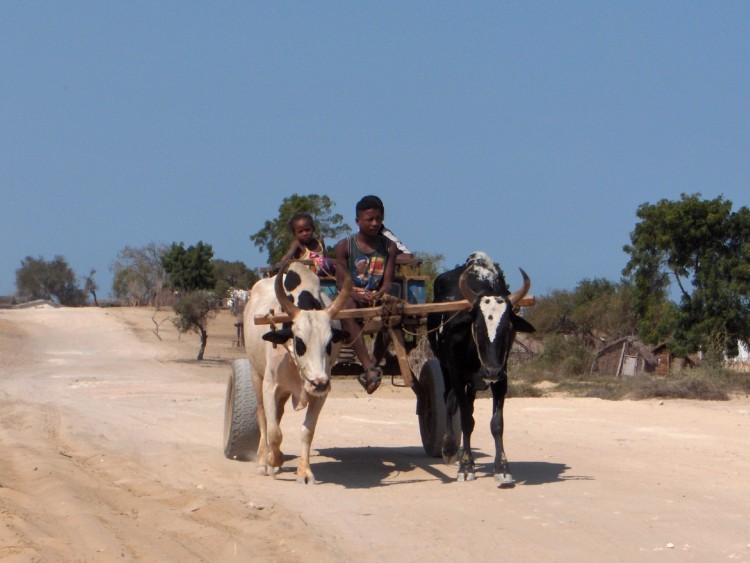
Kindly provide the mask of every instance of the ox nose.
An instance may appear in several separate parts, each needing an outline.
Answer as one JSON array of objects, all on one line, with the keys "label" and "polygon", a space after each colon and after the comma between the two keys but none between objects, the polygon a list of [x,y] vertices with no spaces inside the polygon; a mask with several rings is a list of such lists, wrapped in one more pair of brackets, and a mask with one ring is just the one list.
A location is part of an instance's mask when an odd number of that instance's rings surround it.
[{"label": "ox nose", "polygon": [[498,380],[502,378],[504,374],[504,368],[497,366],[484,366],[482,371],[484,372],[483,375],[485,378],[493,380]]},{"label": "ox nose", "polygon": [[316,393],[323,393],[329,390],[330,386],[330,380],[326,378],[327,379],[317,379],[312,382],[313,388]]}]

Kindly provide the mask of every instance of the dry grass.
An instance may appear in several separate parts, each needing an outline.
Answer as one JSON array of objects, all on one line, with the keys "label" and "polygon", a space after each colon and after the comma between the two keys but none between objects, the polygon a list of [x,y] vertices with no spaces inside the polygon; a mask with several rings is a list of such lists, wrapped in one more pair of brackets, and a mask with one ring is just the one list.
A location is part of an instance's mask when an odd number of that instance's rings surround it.
[{"label": "dry grass", "polygon": [[620,400],[627,399],[638,400],[654,398],[668,399],[727,400],[735,396],[750,396],[750,374],[742,373],[722,368],[706,367],[685,370],[673,373],[665,377],[648,374],[643,374],[632,377],[619,377],[599,374],[563,375],[535,369],[531,363],[511,371],[510,396],[533,397],[555,395],[567,395],[577,397],[592,397],[610,400]]}]

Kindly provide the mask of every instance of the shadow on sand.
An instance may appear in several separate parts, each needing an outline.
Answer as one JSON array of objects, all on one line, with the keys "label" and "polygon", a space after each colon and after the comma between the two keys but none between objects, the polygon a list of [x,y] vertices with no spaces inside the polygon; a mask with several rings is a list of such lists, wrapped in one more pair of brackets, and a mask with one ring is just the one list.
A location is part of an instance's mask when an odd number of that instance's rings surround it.
[{"label": "shadow on sand", "polygon": [[[318,482],[336,484],[353,489],[361,489],[408,484],[416,482],[437,481],[447,484],[456,481],[457,465],[445,465],[441,459],[427,457],[421,447],[363,447],[326,448],[317,450],[318,455],[312,458],[312,468]],[[591,479],[591,477],[563,475],[571,468],[562,463],[527,461],[511,462],[511,470],[519,485],[540,485],[572,480]],[[492,477],[492,457],[484,453],[475,451],[478,478]],[[282,473],[293,472],[294,462],[284,466]],[[481,463],[480,459],[487,459],[489,463]]]}]

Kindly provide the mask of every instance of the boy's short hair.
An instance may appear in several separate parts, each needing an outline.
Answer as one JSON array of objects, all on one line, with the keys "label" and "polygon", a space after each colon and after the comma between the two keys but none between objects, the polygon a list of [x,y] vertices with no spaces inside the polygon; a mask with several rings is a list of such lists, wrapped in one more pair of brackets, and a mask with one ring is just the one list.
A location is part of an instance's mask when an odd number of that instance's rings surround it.
[{"label": "boy's short hair", "polygon": [[384,206],[382,200],[378,197],[374,195],[367,195],[362,198],[356,205],[356,214],[359,215],[359,213],[363,211],[372,209],[376,209],[380,210],[384,217]]},{"label": "boy's short hair", "polygon": [[309,220],[315,230],[315,224],[312,216],[310,213],[302,212],[298,212],[293,215],[288,221],[287,226],[290,232],[294,233],[294,224],[298,221],[304,219]]}]

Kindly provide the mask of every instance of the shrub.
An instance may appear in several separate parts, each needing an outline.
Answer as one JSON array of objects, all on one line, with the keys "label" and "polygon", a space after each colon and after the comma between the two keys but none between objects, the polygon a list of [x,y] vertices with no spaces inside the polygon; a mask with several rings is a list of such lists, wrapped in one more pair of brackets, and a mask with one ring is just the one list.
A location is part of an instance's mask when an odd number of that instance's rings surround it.
[{"label": "shrub", "polygon": [[526,381],[509,381],[507,396],[509,398],[521,398],[519,397],[536,398],[543,397],[544,395],[543,391]]},{"label": "shrub", "polygon": [[584,374],[588,372],[593,358],[592,353],[581,341],[575,338],[567,338],[561,335],[551,335],[545,342],[545,347],[543,352],[529,363],[536,369],[543,371],[549,371],[563,375],[576,376]]}]

